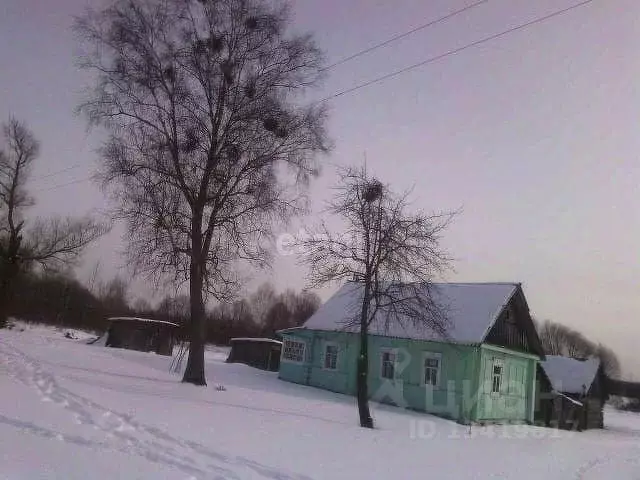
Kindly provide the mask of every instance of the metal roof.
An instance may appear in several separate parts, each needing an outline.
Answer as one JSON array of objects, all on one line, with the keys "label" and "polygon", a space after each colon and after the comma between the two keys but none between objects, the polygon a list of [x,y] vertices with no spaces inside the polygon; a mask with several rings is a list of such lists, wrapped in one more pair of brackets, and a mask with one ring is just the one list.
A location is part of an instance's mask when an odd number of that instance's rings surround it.
[{"label": "metal roof", "polygon": [[547,355],[545,360],[540,363],[550,381],[552,387],[555,391],[574,394],[579,394],[588,392],[594,380],[600,364],[600,360],[596,358],[591,358],[584,360],[580,360],[563,356],[551,355]]},{"label": "metal roof", "polygon": [[[469,344],[482,343],[502,311],[519,287],[519,283],[434,283],[429,285],[432,298],[444,311],[449,325],[447,341]],[[307,329],[354,332],[358,331],[358,325],[354,320],[361,304],[362,292],[362,285],[353,282],[349,282],[344,285],[326,302],[318,310],[303,326]],[[443,341],[444,339],[436,333],[410,321],[403,322],[402,320],[387,323],[380,314],[370,325],[369,334],[421,340]]]},{"label": "metal roof", "polygon": [[177,327],[181,327],[178,324],[171,322],[160,320],[150,319],[135,317],[110,317],[107,321],[123,321],[140,322],[144,322],[158,324],[162,324],[169,325]]},{"label": "metal roof", "polygon": [[235,337],[237,338],[232,338],[231,337],[230,342],[236,342],[234,341],[244,342],[242,341],[249,342],[272,343],[275,344],[282,345],[282,342],[274,339],[268,338],[246,337]]}]

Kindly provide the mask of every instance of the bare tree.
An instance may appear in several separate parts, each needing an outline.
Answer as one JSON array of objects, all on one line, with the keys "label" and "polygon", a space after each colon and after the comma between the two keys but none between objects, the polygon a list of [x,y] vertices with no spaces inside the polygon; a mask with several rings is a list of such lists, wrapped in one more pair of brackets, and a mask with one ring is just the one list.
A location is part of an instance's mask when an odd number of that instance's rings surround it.
[{"label": "bare tree", "polygon": [[272,284],[267,282],[265,282],[256,289],[256,291],[251,294],[248,300],[251,307],[253,317],[255,322],[260,325],[263,325],[268,311],[278,299],[278,296]]},{"label": "bare tree", "polygon": [[116,276],[102,285],[101,285],[99,297],[108,315],[127,314],[130,309],[128,305],[128,295],[129,285],[121,276]]},{"label": "bare tree", "polygon": [[587,338],[581,333],[565,325],[548,320],[537,324],[539,336],[546,354],[566,356],[574,358],[580,358],[595,357],[599,358],[603,366],[604,372],[611,378],[619,378],[621,369],[618,358],[613,350],[601,344],[597,344]]},{"label": "bare tree", "polygon": [[342,235],[335,234],[324,224],[313,234],[299,240],[303,253],[302,261],[309,266],[311,284],[317,287],[335,281],[354,281],[359,288],[358,315],[350,326],[356,325],[359,329],[360,349],[357,368],[357,398],[361,426],[372,428],[373,423],[368,404],[368,331],[373,322],[382,321],[386,329],[393,323],[406,323],[433,331],[445,336],[448,329],[446,311],[433,297],[431,283],[436,275],[442,273],[447,267],[450,260],[440,247],[440,235],[452,218],[452,214],[428,215],[421,212],[408,213],[407,194],[397,195],[379,181],[369,175],[365,167],[344,169],[334,198],[328,205],[327,211],[342,218],[345,223]]},{"label": "bare tree", "polygon": [[98,291],[100,287],[100,277],[101,263],[98,259],[94,264],[91,270],[90,276],[88,282],[88,290],[94,295],[98,296]]},{"label": "bare tree", "polygon": [[302,105],[301,94],[319,80],[323,57],[309,35],[296,36],[286,33],[291,18],[286,4],[274,4],[257,0],[118,0],[102,11],[88,13],[76,23],[77,30],[90,48],[81,63],[97,75],[97,86],[87,102],[80,106],[92,123],[107,126],[112,135],[102,150],[104,181],[114,189],[118,203],[117,215],[128,224],[130,260],[138,272],[190,285],[191,313],[190,353],[183,381],[205,386],[204,366],[205,300],[206,293],[221,301],[230,297],[242,280],[232,266],[240,258],[262,267],[268,260],[265,239],[270,237],[273,224],[304,208],[302,187],[317,173],[314,156],[329,149],[325,131],[325,110],[320,104]]},{"label": "bare tree", "polygon": [[600,360],[603,366],[603,370],[609,378],[615,379],[619,379],[621,374],[621,366],[618,358],[614,351],[610,348],[602,344],[598,344],[595,350],[595,354]]},{"label": "bare tree", "polygon": [[190,300],[189,296],[182,294],[178,294],[174,296],[166,296],[159,304],[157,309],[159,313],[173,321],[182,325],[188,325],[190,310]]},{"label": "bare tree", "polygon": [[595,354],[596,345],[589,340],[581,333],[567,326],[547,320],[538,328],[540,338],[546,353],[552,355],[562,355],[576,358],[587,357]]},{"label": "bare tree", "polygon": [[95,221],[88,217],[79,219],[62,218],[36,219],[27,225],[25,211],[35,203],[28,194],[26,186],[33,165],[39,154],[39,144],[32,133],[25,124],[12,117],[3,126],[4,148],[0,148],[0,327],[6,322],[8,305],[12,295],[12,285],[19,274],[26,269],[38,265],[46,269],[59,269],[73,264],[88,245],[106,232],[108,227]]},{"label": "bare tree", "polygon": [[140,297],[136,299],[133,303],[132,307],[134,311],[137,315],[147,315],[154,310],[150,302],[145,298]]},{"label": "bare tree", "polygon": [[292,313],[285,302],[281,298],[274,303],[270,307],[267,311],[262,326],[262,331],[264,336],[271,337],[279,330],[288,328],[292,326],[291,323]]},{"label": "bare tree", "polygon": [[565,335],[563,329],[566,328],[557,323],[546,320],[543,322],[538,324],[538,333],[542,344],[546,354],[551,355],[565,355],[564,339]]},{"label": "bare tree", "polygon": [[291,317],[289,321],[289,327],[294,327],[303,325],[315,312],[319,308],[321,301],[318,295],[309,291],[304,291],[297,293],[292,290],[287,290],[283,295],[283,300],[290,312]]}]

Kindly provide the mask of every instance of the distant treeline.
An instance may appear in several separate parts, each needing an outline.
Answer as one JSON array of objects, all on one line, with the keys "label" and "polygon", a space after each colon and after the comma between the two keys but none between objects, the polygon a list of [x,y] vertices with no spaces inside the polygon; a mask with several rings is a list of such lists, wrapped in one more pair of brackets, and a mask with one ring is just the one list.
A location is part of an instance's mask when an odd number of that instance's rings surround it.
[{"label": "distant treeline", "polygon": [[[182,326],[182,333],[186,335],[189,325],[189,297],[185,295],[167,296],[154,306],[145,300],[128,301],[128,284],[118,277],[104,283],[92,281],[86,286],[70,274],[30,273],[19,277],[9,309],[10,315],[26,322],[40,323],[62,327],[83,329],[100,333],[106,329],[108,316],[139,316],[175,322]],[[207,310],[207,342],[226,345],[232,337],[257,336],[274,337],[277,330],[302,325],[317,309],[321,301],[316,294],[304,291],[300,292],[289,290],[279,293],[269,284],[263,284],[253,294],[229,304],[221,304]]]},{"label": "distant treeline", "polygon": [[[127,283],[118,277],[106,282],[93,280],[84,285],[71,274],[29,273],[20,276],[10,306],[10,315],[25,321],[103,332],[107,325],[107,318],[111,316],[140,316],[175,322],[181,325],[185,335],[189,325],[189,299],[187,295],[167,296],[154,306],[142,298],[130,303]],[[277,292],[271,284],[265,283],[250,295],[227,304],[220,304],[207,310],[206,335],[208,343],[228,344],[230,337],[273,337],[278,330],[302,325],[319,307],[320,299],[316,294],[304,291],[298,292],[291,290]],[[595,356],[601,359],[606,373],[613,378],[619,378],[620,366],[617,356],[610,348],[587,339],[583,334],[564,325],[549,321],[538,323],[537,327],[545,352],[552,355],[563,355],[577,358]]]}]

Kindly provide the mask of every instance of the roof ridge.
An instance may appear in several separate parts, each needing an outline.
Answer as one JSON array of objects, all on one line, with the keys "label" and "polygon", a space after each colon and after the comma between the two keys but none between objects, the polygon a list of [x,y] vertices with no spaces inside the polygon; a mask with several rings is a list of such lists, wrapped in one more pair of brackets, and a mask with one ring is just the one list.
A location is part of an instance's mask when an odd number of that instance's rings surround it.
[{"label": "roof ridge", "polygon": [[[403,282],[402,285],[408,285],[417,283],[421,283],[433,285],[452,285],[450,286],[459,285],[506,285],[515,286],[522,285],[522,282],[517,282],[513,281],[509,282],[499,282],[494,282]],[[355,282],[353,280],[349,280],[344,284],[353,283]]]},{"label": "roof ridge", "polygon": [[522,284],[519,282],[432,282],[432,284],[437,285],[439,284],[444,285],[505,285],[516,286]]}]

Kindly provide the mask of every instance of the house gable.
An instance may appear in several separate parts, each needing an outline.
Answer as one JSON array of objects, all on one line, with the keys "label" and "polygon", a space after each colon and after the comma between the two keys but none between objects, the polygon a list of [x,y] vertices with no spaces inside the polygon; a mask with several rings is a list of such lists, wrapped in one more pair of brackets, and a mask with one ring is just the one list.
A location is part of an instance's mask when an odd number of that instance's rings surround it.
[{"label": "house gable", "polygon": [[530,315],[522,289],[518,286],[509,300],[499,313],[495,322],[491,327],[485,338],[485,343],[527,353],[536,354],[544,358],[544,353],[542,345]]}]

